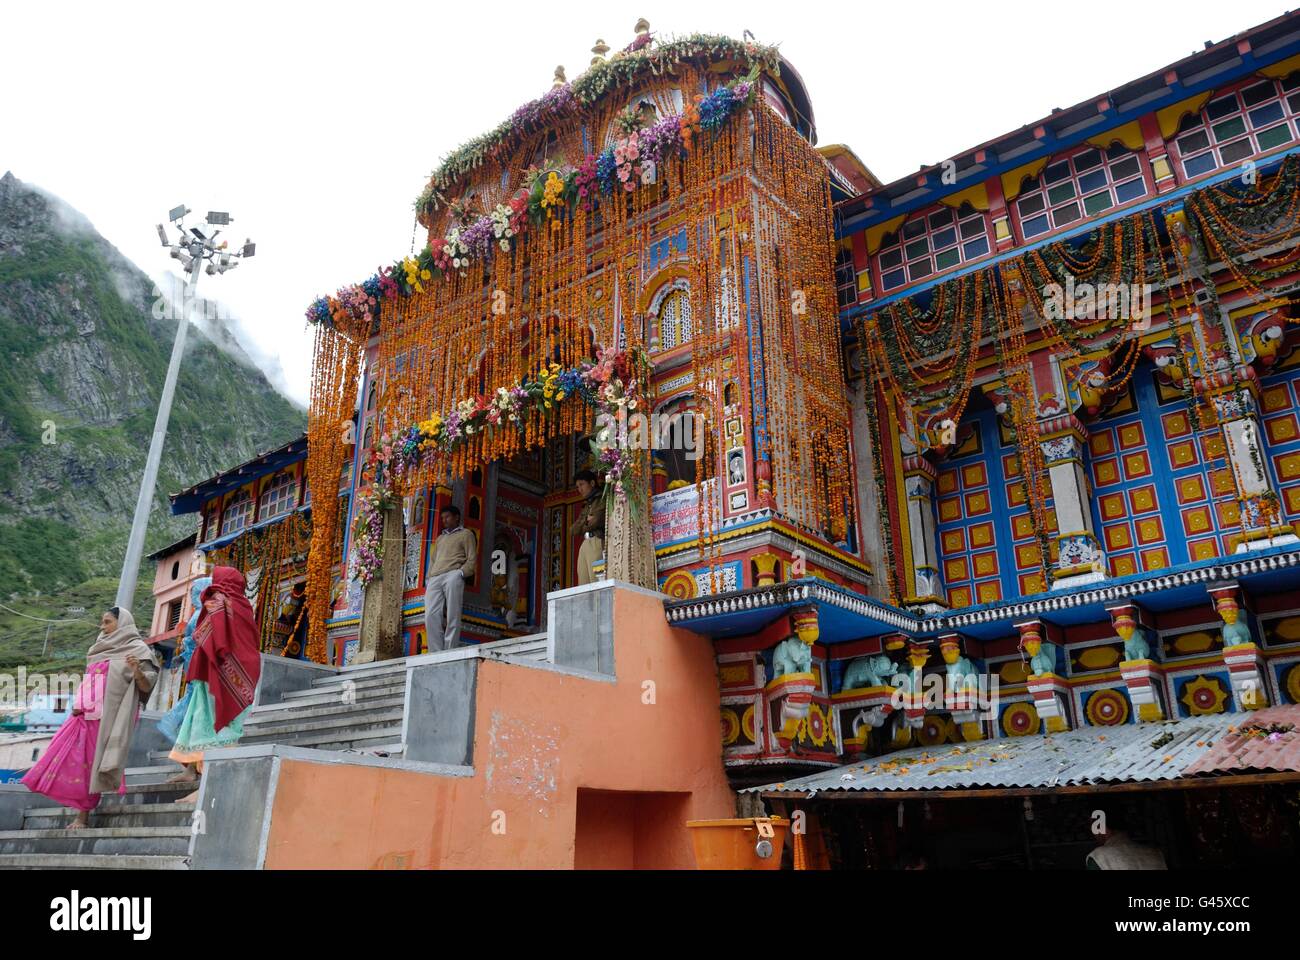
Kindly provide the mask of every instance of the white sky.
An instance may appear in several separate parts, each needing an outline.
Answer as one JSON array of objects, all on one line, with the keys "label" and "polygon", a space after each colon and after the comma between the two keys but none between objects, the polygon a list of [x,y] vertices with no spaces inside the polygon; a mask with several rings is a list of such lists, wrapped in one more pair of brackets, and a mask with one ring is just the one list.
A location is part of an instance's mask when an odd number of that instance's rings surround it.
[{"label": "white sky", "polygon": [[56,194],[87,215],[100,232],[150,275],[169,269],[154,227],[176,203],[233,213],[232,241],[253,237],[258,255],[225,277],[203,278],[199,292],[228,304],[250,353],[282,368],[286,393],[302,404],[308,395],[311,341],[302,314],[315,297],[366,277],[411,248],[414,199],[442,155],[548,89],[555,65],[563,63],[571,80],[584,69],[597,36],[616,49],[631,41],[637,16],[648,16],[657,35],[752,32],[760,42],[778,43],[809,86],[821,144],[845,142],[886,182],[1147,73],[1283,12],[1280,2],[1090,0],[1087,4],[1032,2],[827,3],[584,2],[331,2],[115,3],[21,1],[4,5],[5,42],[0,64],[0,169]]}]

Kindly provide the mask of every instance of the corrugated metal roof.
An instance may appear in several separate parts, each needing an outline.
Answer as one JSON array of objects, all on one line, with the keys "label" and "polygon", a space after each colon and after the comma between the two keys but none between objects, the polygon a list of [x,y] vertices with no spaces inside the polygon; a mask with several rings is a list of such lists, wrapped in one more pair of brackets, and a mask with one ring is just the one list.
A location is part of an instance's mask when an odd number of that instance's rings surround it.
[{"label": "corrugated metal roof", "polygon": [[1246,717],[1240,715],[1236,729],[1223,736],[1187,769],[1186,774],[1221,773],[1248,770],[1300,771],[1300,705],[1287,705],[1259,710]]},{"label": "corrugated metal roof", "polygon": [[[1227,749],[1240,737],[1229,734],[1229,729],[1258,721],[1267,711],[1252,715],[1228,714],[1105,728],[1090,727],[1043,736],[1011,738],[928,748],[916,747],[768,786],[749,788],[745,792],[813,794],[846,791],[918,791],[991,788],[1048,788],[1124,782],[1167,781],[1187,774],[1235,769],[1300,769],[1300,732],[1289,734],[1286,761],[1294,766],[1241,766],[1194,768],[1198,761]],[[1300,707],[1284,707],[1291,712],[1289,722],[1300,720]],[[1268,745],[1278,754],[1276,743]]]}]

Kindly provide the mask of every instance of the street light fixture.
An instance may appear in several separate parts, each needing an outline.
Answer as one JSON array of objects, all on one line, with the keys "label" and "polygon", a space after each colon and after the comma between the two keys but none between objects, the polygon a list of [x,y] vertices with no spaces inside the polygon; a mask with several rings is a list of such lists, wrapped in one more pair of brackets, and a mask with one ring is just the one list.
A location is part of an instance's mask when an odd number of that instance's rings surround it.
[{"label": "street light fixture", "polygon": [[182,308],[137,501],[116,598],[116,605],[129,609],[133,601],[152,499],[189,324],[189,314],[200,272],[204,270],[211,276],[222,274],[236,267],[240,260],[255,255],[255,245],[248,239],[240,249],[230,251],[228,241],[218,241],[221,227],[229,225],[233,220],[227,212],[209,211],[205,220],[209,227],[216,227],[209,236],[196,227],[184,227],[184,218],[192,211],[183,204],[169,211],[168,218],[180,236],[176,242],[169,242],[167,228],[162,224],[156,225],[160,240],[187,273],[188,279],[182,300]]}]

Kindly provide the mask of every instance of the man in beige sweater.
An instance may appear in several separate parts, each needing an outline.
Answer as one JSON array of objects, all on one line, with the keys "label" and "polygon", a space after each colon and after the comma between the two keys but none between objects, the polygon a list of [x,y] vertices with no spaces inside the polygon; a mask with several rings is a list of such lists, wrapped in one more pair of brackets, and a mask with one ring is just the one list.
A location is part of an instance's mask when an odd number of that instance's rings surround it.
[{"label": "man in beige sweater", "polygon": [[435,542],[433,561],[428,575],[425,598],[426,649],[430,652],[454,648],[460,641],[461,611],[465,583],[475,575],[478,557],[477,541],[474,533],[461,525],[461,514],[457,507],[448,504],[440,513],[441,531]]}]

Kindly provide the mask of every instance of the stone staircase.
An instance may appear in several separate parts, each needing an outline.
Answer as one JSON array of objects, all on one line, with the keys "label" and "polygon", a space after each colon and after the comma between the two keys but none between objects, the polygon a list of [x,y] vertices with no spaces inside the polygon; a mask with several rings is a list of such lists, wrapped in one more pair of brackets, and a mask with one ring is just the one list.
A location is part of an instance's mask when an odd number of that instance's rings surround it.
[{"label": "stone staircase", "polygon": [[[126,769],[126,794],[104,796],[85,830],[63,831],[74,815],[61,807],[35,806],[23,810],[21,830],[0,831],[0,869],[187,869],[194,805],[175,802],[198,788],[198,783],[169,784],[165,782],[182,769],[161,750],[148,752],[149,765]],[[284,692],[276,702],[255,705],[246,720],[239,746],[279,743],[316,750],[347,752],[398,759],[404,756],[403,725],[407,692],[407,657],[325,672],[303,689]],[[411,658],[422,663],[471,657],[549,662],[553,652],[547,634],[535,634]]]}]

